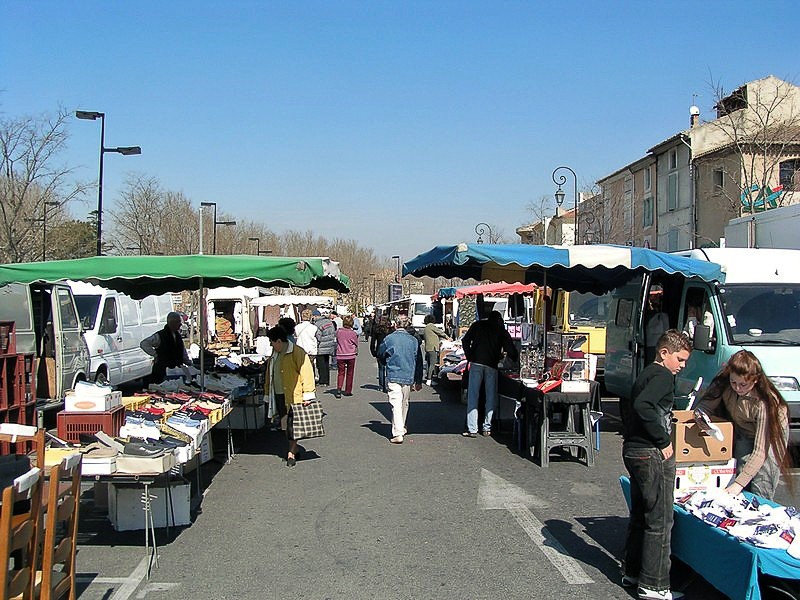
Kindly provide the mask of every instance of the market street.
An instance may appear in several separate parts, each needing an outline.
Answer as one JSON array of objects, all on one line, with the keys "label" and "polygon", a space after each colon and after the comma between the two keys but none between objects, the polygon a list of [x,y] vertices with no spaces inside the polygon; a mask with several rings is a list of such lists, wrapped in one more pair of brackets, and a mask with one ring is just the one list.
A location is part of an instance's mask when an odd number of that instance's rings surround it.
[{"label": "market street", "polygon": [[[306,457],[290,470],[281,458],[285,443],[277,432],[253,432],[232,462],[220,468],[208,485],[195,523],[168,536],[159,528],[159,565],[147,581],[143,531],[115,533],[88,504],[84,513],[78,555],[81,599],[167,598],[171,599],[360,598],[535,598],[562,599],[634,597],[619,586],[617,557],[628,515],[617,479],[623,469],[616,419],[604,419],[600,453],[593,468],[555,456],[547,470],[514,452],[510,430],[490,438],[462,438],[465,409],[452,390],[439,396],[435,387],[413,394],[408,420],[408,436],[402,445],[389,444],[389,402],[377,389],[374,362],[362,342],[353,397],[338,399],[323,393],[327,437],[305,441]],[[721,598],[699,578],[689,585],[687,597]],[[607,403],[606,412],[616,414],[616,402]]]}]

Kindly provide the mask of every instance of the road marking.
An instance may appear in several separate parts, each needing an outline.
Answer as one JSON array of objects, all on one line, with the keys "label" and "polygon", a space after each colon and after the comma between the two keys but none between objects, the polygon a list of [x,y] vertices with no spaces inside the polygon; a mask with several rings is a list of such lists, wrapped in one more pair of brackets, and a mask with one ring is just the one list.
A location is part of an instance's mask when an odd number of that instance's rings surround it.
[{"label": "road marking", "polygon": [[138,587],[147,574],[150,557],[145,556],[134,570],[129,577],[124,579],[121,587],[113,594],[109,600],[128,600]]},{"label": "road marking", "polygon": [[483,510],[507,510],[509,503],[529,507],[547,507],[548,503],[526,492],[521,488],[494,474],[486,469],[481,468],[481,478],[478,491],[478,507]]},{"label": "road marking", "polygon": [[563,576],[568,585],[578,585],[594,583],[578,563],[529,509],[531,506],[546,507],[547,503],[526,492],[517,486],[485,469],[481,469],[481,480],[479,486],[477,502],[481,510],[506,510],[510,512],[527,535],[541,550],[551,563]]}]

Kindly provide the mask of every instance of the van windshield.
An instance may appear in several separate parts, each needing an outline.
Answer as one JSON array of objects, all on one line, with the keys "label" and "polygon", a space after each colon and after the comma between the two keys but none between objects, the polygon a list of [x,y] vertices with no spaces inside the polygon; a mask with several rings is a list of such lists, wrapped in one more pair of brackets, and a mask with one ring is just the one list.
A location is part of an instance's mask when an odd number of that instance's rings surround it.
[{"label": "van windshield", "polygon": [[611,299],[610,293],[600,296],[589,293],[581,293],[571,292],[569,295],[569,320],[571,325],[602,327],[606,326],[609,307]]},{"label": "van windshield", "polygon": [[426,315],[431,314],[431,306],[424,303],[414,303],[413,308],[413,315]]},{"label": "van windshield", "polygon": [[99,306],[101,298],[101,295],[74,295],[74,298],[83,328],[87,330],[93,330],[95,326]]},{"label": "van windshield", "polygon": [[800,284],[781,285],[769,284],[748,284],[744,285],[728,285],[721,289],[721,296],[724,316],[731,340],[736,344],[796,345],[800,344]]}]

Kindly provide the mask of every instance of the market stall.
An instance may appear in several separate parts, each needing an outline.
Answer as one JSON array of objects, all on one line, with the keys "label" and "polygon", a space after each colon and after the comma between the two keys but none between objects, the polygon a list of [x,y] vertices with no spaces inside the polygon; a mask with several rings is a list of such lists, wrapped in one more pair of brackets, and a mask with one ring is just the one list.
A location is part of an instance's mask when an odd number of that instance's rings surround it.
[{"label": "market stall", "polygon": [[[151,559],[155,559],[154,529],[157,523],[151,505],[150,486],[164,487],[171,509],[175,509],[173,497],[176,486],[188,491],[183,475],[211,457],[209,432],[213,426],[225,426],[228,432],[228,459],[232,454],[230,413],[242,399],[260,397],[261,366],[254,360],[234,366],[227,365],[212,372],[205,369],[201,352],[199,381],[187,381],[183,372],[167,373],[168,380],[124,401],[120,393],[107,387],[85,384],[70,397],[68,409],[59,414],[58,436],[64,443],[59,451],[51,450],[49,460],[57,462],[64,453],[83,452],[84,476],[93,480],[100,479],[119,487],[108,495],[118,505],[111,516],[117,529],[144,528]],[[98,283],[137,298],[159,293],[237,285],[287,286],[347,291],[349,279],[339,271],[338,263],[327,258],[290,257],[222,256],[144,256],[122,257],[103,256],[83,259],[0,265],[0,286],[10,283],[56,282],[65,279]],[[144,508],[144,518],[133,524],[125,520],[131,510],[119,507],[119,503]],[[164,524],[188,524],[188,498],[184,515],[176,520],[175,512]],[[139,493],[125,495],[126,486],[143,487],[144,494],[140,503]],[[250,370],[249,376],[242,377],[231,371],[240,369]],[[132,441],[122,443],[118,437],[125,436]],[[98,439],[86,444],[90,436]]]},{"label": "market stall", "polygon": [[[534,283],[547,288],[602,294],[623,285],[636,275],[656,272],[681,275],[704,281],[724,281],[724,276],[718,264],[664,253],[643,248],[602,245],[572,246],[552,246],[484,244],[460,244],[451,246],[439,246],[412,259],[403,265],[403,275],[473,279],[480,281]],[[510,374],[510,378],[517,379],[525,385],[545,392],[556,391],[584,395],[591,389],[591,359],[574,352],[575,341],[568,336],[550,337],[543,336],[522,347],[519,372]],[[539,409],[537,414],[548,414]]]}]

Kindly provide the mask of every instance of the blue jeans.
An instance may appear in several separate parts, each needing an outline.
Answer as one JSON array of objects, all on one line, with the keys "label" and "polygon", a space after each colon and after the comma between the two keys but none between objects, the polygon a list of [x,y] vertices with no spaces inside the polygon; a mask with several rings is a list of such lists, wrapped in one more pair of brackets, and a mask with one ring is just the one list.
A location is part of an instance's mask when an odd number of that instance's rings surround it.
[{"label": "blue jeans", "polygon": [[490,431],[494,411],[498,403],[498,369],[475,363],[469,363],[469,371],[467,397],[467,430],[472,433],[477,433],[478,427],[478,407],[481,385],[484,385],[486,403],[485,408],[485,416],[482,431]]},{"label": "blue jeans", "polygon": [[655,448],[623,448],[623,461],[630,475],[631,489],[631,509],[624,554],[624,571],[627,576],[638,577],[641,586],[656,590],[670,590],[670,550],[673,510],[675,471],[675,457],[664,460],[661,451]]}]

